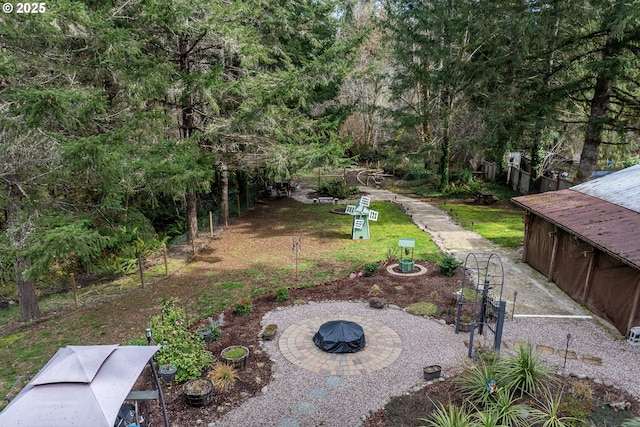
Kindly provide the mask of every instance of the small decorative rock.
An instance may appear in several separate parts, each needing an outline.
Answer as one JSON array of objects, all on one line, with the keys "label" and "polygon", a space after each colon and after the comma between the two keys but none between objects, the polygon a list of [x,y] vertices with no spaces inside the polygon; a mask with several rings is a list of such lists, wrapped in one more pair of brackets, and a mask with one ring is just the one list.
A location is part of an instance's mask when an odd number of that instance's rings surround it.
[{"label": "small decorative rock", "polygon": [[597,378],[596,378],[592,381],[596,384],[603,384],[603,381],[601,379]]},{"label": "small decorative rock", "polygon": [[400,310],[400,307],[394,304],[389,304],[388,307],[389,309],[393,309]]},{"label": "small decorative rock", "polygon": [[587,378],[587,376],[583,374],[578,374],[577,377],[578,379],[583,380]]},{"label": "small decorative rock", "polygon": [[615,384],[612,381],[608,380],[607,380],[603,382],[604,385],[608,387],[611,387]]}]

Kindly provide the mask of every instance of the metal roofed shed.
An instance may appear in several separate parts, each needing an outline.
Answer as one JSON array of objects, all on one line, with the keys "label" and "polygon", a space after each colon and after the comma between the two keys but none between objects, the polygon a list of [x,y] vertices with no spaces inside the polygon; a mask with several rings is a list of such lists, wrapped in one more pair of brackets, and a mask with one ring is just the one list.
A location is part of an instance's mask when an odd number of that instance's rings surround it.
[{"label": "metal roofed shed", "polygon": [[620,206],[625,207],[633,211],[640,213],[640,164],[639,164],[587,182],[571,187],[572,190],[601,199]]},{"label": "metal roofed shed", "polygon": [[523,260],[545,275],[571,297],[610,322],[623,334],[627,335],[631,328],[640,324],[640,166],[633,167],[563,190],[513,198],[513,202],[525,209],[525,228]]}]

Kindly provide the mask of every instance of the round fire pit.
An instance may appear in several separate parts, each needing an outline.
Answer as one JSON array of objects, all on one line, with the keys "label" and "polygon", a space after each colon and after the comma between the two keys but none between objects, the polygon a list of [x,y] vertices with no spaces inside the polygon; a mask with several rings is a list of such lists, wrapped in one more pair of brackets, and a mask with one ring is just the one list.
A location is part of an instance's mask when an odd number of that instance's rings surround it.
[{"label": "round fire pit", "polygon": [[354,322],[339,320],[333,320],[325,323],[321,325],[318,331],[313,338],[314,344],[323,351],[330,353],[354,353],[359,351],[364,347],[366,342],[363,327]]}]

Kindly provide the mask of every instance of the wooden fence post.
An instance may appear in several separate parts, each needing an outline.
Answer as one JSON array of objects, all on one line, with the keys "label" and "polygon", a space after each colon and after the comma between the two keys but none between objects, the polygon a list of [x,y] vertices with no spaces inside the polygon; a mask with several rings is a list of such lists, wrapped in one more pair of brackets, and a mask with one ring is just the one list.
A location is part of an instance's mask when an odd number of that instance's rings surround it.
[{"label": "wooden fence post", "polygon": [[241,212],[240,197],[239,193],[238,192],[237,199],[237,203],[238,217],[242,216],[241,215]]},{"label": "wooden fence post", "polygon": [[140,256],[139,255],[138,260],[139,268],[141,284],[143,290],[145,288],[145,284],[144,281],[142,257]]},{"label": "wooden fence post", "polygon": [[74,273],[70,273],[71,285],[72,286],[74,301],[76,310],[78,308],[79,308],[77,292],[77,288],[75,279],[75,275]]},{"label": "wooden fence post", "polygon": [[167,277],[169,276],[168,263],[167,248],[165,243],[162,244],[163,252],[165,271],[165,277]]},{"label": "wooden fence post", "polygon": [[212,211],[209,211],[209,217],[210,233],[210,237],[214,237],[214,228]]}]

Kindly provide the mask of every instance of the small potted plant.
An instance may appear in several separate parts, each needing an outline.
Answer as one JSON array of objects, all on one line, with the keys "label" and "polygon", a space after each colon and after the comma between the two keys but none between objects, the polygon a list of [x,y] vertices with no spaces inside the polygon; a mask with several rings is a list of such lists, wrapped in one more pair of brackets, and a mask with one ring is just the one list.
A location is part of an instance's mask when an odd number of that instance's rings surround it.
[{"label": "small potted plant", "polygon": [[159,374],[162,379],[166,384],[170,384],[174,381],[177,370],[177,369],[176,365],[168,363],[166,364],[160,365],[159,370]]},{"label": "small potted plant", "polygon": [[211,336],[211,332],[212,332],[211,328],[207,325],[201,325],[196,328],[196,333],[202,340],[206,342],[210,342],[212,341]]},{"label": "small potted plant", "polygon": [[463,332],[470,332],[471,328],[472,318],[469,316],[461,316],[460,319],[458,326],[458,331]]},{"label": "small potted plant", "polygon": [[222,360],[228,365],[230,365],[236,368],[244,368],[249,354],[249,349],[243,346],[229,346],[222,350],[221,355]]},{"label": "small potted plant", "polygon": [[210,342],[215,341],[220,338],[221,334],[221,330],[215,321],[210,317],[208,319],[210,325],[201,325],[196,328],[196,333],[202,340],[206,342]]},{"label": "small potted plant", "polygon": [[439,365],[430,365],[423,368],[423,373],[424,379],[428,381],[436,379],[440,377],[441,373],[441,366]]},{"label": "small potted plant", "polygon": [[277,332],[277,325],[275,324],[267,324],[261,334],[261,338],[266,341],[273,340]]}]

